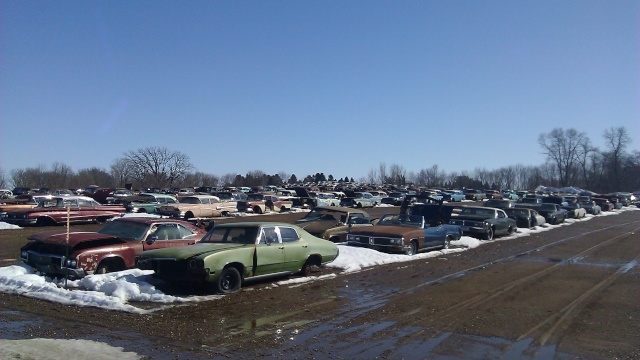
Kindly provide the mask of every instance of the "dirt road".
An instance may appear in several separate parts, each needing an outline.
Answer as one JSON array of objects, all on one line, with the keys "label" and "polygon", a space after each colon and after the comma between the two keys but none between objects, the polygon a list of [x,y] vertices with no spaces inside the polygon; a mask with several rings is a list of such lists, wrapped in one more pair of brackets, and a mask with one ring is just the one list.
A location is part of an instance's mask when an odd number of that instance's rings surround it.
[{"label": "dirt road", "polygon": [[[223,299],[139,315],[60,305],[13,295],[0,294],[0,338],[10,339],[38,337],[87,339],[102,341],[154,359],[254,358],[259,355],[271,358],[392,359],[447,358],[460,359],[514,358],[551,359],[581,358],[586,359],[640,358],[640,245],[640,211],[629,211],[619,215],[605,216],[513,240],[492,242],[476,248],[449,256],[374,267],[357,273],[345,274],[297,286],[273,286],[273,282],[254,283]],[[0,267],[16,262],[17,252],[30,229],[1,231]],[[301,214],[289,214],[284,217],[290,221]],[[331,273],[329,269],[319,269],[317,274]]]}]

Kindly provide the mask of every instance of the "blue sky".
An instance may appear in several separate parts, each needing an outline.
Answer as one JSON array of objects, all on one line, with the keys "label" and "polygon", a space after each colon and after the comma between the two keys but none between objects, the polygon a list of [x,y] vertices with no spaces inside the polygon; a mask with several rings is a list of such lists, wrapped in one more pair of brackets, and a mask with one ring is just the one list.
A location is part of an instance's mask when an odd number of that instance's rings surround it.
[{"label": "blue sky", "polygon": [[558,126],[586,132],[596,146],[603,148],[602,131],[611,127],[625,126],[633,137],[632,150],[640,147],[640,1],[120,1],[5,1],[0,2],[0,167],[7,174],[13,169],[65,163],[76,170],[93,167],[108,169],[111,163],[128,151],[157,145],[187,154],[198,171],[219,175],[260,170],[272,175],[281,171],[301,177],[319,172],[338,177],[364,177],[381,163],[402,165],[407,171],[417,171],[436,165],[448,172],[493,169],[516,164],[537,165],[545,162],[536,138]]}]

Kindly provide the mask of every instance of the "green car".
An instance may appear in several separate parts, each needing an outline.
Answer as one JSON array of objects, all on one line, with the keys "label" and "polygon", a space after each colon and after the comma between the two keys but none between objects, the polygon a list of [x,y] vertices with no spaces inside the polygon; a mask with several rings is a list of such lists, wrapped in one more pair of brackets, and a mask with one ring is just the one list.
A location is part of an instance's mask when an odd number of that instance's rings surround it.
[{"label": "green car", "polygon": [[338,248],[334,243],[314,236],[296,225],[268,222],[242,222],[216,225],[196,244],[187,246],[145,251],[137,258],[136,267],[145,270],[154,270],[154,276],[170,283],[181,283],[188,282],[204,285],[218,292],[225,294],[237,291],[245,280],[293,274],[297,273],[309,277],[312,266],[321,266],[334,260],[338,255]]}]

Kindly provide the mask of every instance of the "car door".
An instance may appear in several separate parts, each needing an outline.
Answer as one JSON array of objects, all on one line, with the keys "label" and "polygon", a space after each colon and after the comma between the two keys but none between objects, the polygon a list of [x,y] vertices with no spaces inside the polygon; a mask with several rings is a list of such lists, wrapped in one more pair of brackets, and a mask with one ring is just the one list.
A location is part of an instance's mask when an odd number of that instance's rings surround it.
[{"label": "car door", "polygon": [[285,256],[285,250],[278,233],[276,226],[262,226],[256,249],[256,264],[255,275],[257,276],[277,273],[283,271],[283,267]]},{"label": "car door", "polygon": [[142,243],[143,247],[143,251],[163,248],[181,246],[194,244],[196,241],[196,237],[194,233],[182,225],[174,223],[166,223],[154,225],[147,236]]},{"label": "car door", "polygon": [[293,272],[301,270],[309,254],[309,247],[307,241],[301,238],[297,231],[294,228],[286,226],[279,226],[279,232],[282,240],[282,244],[284,247],[284,259],[283,270]]}]

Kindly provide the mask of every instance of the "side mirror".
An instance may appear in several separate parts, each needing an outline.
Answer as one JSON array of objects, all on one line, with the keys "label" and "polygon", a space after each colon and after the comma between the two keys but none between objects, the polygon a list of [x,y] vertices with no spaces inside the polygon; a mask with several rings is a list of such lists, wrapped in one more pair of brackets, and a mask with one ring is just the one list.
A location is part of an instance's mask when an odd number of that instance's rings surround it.
[{"label": "side mirror", "polygon": [[155,235],[153,236],[149,237],[151,238],[146,239],[146,243],[149,245],[151,245],[155,243],[158,239],[159,238]]}]

